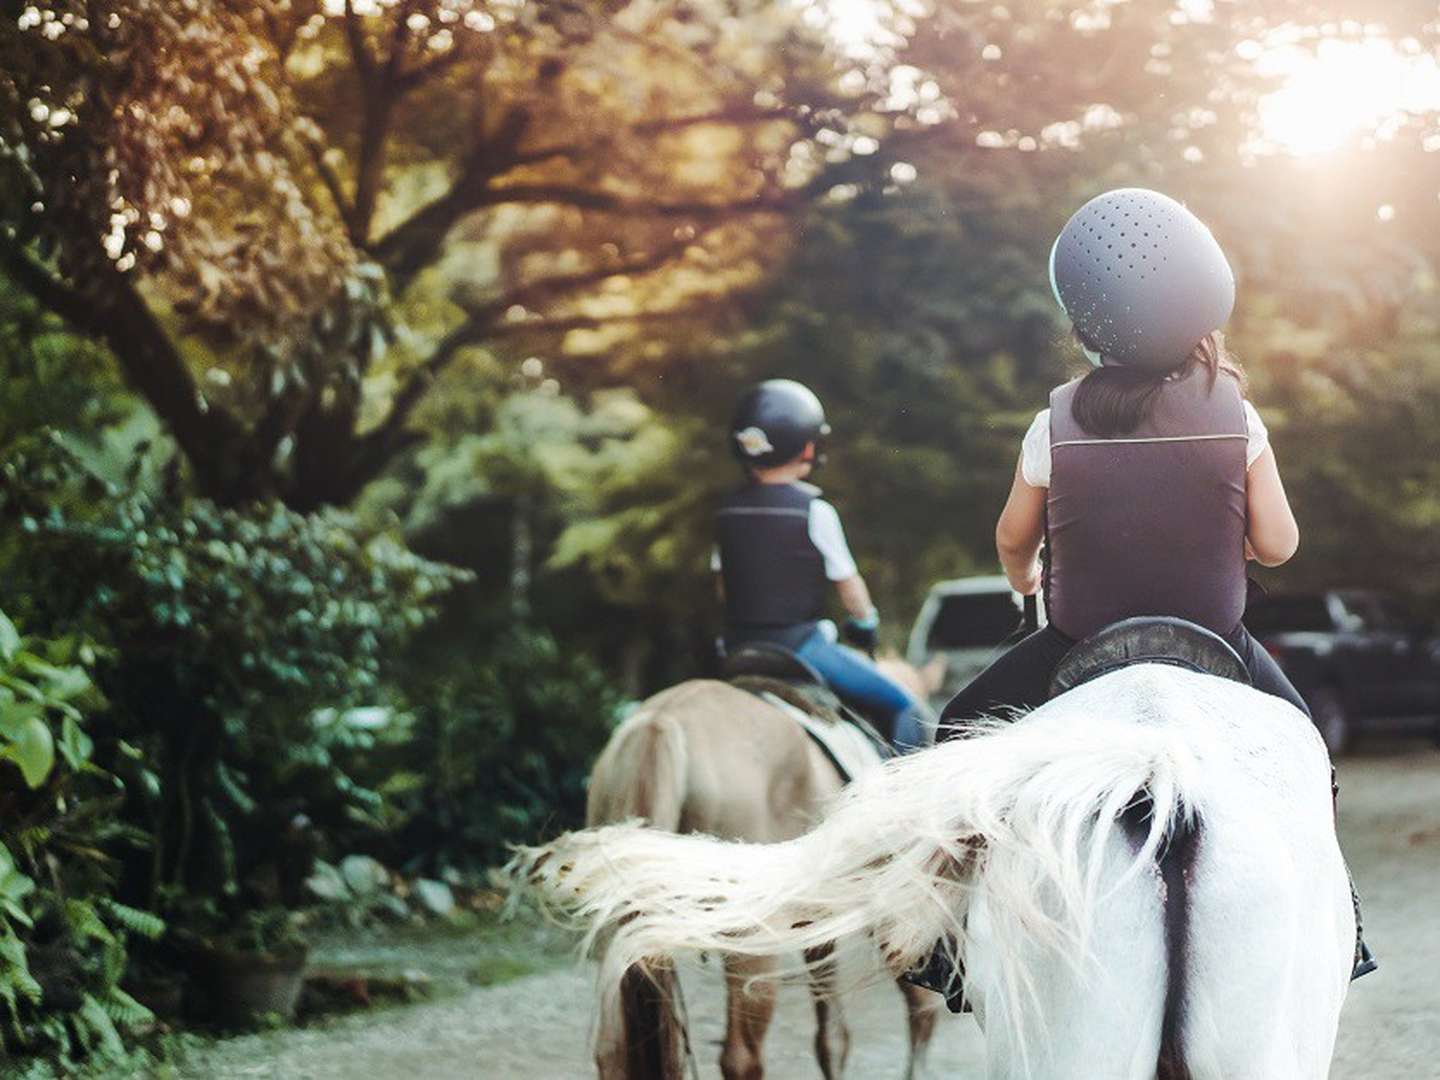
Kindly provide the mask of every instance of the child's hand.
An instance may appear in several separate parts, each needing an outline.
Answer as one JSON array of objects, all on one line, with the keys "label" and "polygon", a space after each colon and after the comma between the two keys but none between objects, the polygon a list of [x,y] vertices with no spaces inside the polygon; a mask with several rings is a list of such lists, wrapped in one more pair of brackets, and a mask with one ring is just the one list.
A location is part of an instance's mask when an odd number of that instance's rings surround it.
[{"label": "child's hand", "polygon": [[1024,574],[1011,577],[1011,583],[1017,592],[1024,596],[1035,595],[1040,591],[1042,583],[1042,568],[1038,557]]}]

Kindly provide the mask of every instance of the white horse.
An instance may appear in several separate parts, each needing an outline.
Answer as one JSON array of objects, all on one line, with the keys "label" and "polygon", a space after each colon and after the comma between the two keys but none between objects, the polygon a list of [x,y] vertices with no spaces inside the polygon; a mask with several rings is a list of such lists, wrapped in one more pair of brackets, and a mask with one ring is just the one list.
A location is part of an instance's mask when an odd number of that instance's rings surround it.
[{"label": "white horse", "polygon": [[518,855],[510,868],[517,887],[581,926],[601,945],[607,986],[632,965],[680,950],[713,950],[768,959],[875,936],[892,974],[918,965],[938,939],[951,934],[966,972],[967,994],[987,1035],[987,1075],[995,1080],[1322,1080],[1328,1071],[1355,940],[1354,914],[1334,827],[1326,752],[1312,725],[1291,705],[1245,686],[1168,666],[1146,663],[1101,676],[1011,723],[892,762],[850,788],[816,830],[783,844],[750,845],[621,825],[573,833]]}]

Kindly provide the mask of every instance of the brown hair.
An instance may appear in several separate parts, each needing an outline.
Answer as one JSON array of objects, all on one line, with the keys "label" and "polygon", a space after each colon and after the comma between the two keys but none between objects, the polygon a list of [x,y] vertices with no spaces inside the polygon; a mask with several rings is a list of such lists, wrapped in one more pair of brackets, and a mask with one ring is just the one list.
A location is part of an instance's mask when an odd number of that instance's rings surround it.
[{"label": "brown hair", "polygon": [[1092,370],[1081,380],[1073,400],[1072,409],[1075,420],[1084,431],[1096,437],[1112,437],[1131,433],[1147,418],[1154,400],[1168,377],[1185,377],[1198,366],[1206,369],[1211,387],[1221,371],[1237,379],[1243,396],[1246,389],[1246,379],[1242,366],[1227,351],[1222,333],[1216,330],[1201,339],[1186,359],[1173,371],[1158,374],[1117,365],[1106,365]]}]

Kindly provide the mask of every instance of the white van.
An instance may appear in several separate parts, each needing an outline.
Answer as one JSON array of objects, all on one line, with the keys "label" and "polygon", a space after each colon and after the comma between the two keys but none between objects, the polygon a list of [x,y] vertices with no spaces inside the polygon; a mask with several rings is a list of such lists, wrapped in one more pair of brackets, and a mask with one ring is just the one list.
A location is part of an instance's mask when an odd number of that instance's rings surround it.
[{"label": "white van", "polygon": [[[1017,635],[1022,623],[1023,600],[1003,575],[986,575],[939,582],[932,586],[912,628],[906,652],[906,661],[920,668],[938,656],[944,656],[946,667],[942,689],[937,698],[947,700],[1000,654],[1000,646]],[[1044,622],[1043,601],[1040,606],[1041,626]]]}]

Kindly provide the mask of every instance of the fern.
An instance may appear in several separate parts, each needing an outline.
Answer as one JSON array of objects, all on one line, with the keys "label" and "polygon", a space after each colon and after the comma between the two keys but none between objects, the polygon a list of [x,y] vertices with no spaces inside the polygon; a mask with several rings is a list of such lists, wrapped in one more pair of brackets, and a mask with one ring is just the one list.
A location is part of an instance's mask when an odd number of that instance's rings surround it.
[{"label": "fern", "polygon": [[133,1028],[152,1023],[156,1020],[153,1012],[117,986],[112,986],[105,997],[99,1000],[99,1004],[114,1024],[120,1027]]},{"label": "fern", "polygon": [[98,1050],[110,1056],[118,1056],[124,1052],[124,1044],[115,1025],[106,1009],[91,994],[84,994],[80,1008],[71,1017],[75,1034],[84,1047],[93,1054]]},{"label": "fern", "polygon": [[83,900],[69,899],[64,902],[65,917],[72,933],[77,939],[97,941],[106,944],[115,942],[115,937],[98,915],[95,905]]},{"label": "fern", "polygon": [[151,940],[158,940],[166,931],[166,924],[164,920],[150,912],[129,906],[109,898],[101,898],[96,901],[96,905],[109,919],[113,923],[129,933]]},{"label": "fern", "polygon": [[12,994],[16,992],[28,999],[31,1003],[38,1003],[42,996],[42,989],[30,974],[25,947],[22,941],[11,932],[6,932],[0,939],[0,983],[0,987],[4,987]]}]

